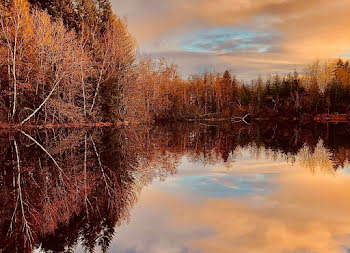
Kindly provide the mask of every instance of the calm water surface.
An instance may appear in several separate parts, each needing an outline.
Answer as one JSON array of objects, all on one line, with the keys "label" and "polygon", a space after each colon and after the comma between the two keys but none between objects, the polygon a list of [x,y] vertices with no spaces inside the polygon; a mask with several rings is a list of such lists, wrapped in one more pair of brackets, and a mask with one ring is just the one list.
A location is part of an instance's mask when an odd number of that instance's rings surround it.
[{"label": "calm water surface", "polygon": [[284,125],[271,123],[263,126],[187,124],[183,125],[136,127],[121,129],[71,130],[66,129],[7,133],[1,135],[1,162],[0,183],[1,229],[0,252],[86,252],[183,252],[350,252],[350,126],[345,124],[331,125]]}]

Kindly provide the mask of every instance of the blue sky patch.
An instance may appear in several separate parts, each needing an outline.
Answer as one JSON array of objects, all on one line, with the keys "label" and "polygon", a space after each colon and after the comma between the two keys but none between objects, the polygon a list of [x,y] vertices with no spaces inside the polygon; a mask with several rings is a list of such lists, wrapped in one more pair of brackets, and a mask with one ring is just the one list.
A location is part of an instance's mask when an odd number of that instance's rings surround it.
[{"label": "blue sky patch", "polygon": [[228,53],[240,51],[245,51],[265,53],[266,52],[275,51],[280,43],[281,39],[281,36],[275,32],[263,31],[257,31],[246,29],[235,29],[224,27],[214,29],[197,31],[186,36],[180,43],[180,49],[190,52],[201,52],[205,53],[216,52]]}]

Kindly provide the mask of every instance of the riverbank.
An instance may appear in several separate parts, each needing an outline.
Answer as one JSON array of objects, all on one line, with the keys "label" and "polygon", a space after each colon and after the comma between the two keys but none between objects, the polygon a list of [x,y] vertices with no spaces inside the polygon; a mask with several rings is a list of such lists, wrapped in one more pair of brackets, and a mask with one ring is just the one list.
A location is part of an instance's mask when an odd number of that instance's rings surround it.
[{"label": "riverbank", "polygon": [[[314,122],[319,123],[350,123],[350,115],[346,114],[320,114],[316,115],[304,114],[300,116],[296,117],[288,117],[278,116],[268,117],[252,116],[249,114],[242,116],[236,116],[231,118],[225,117],[211,117],[205,118],[201,117],[193,118],[170,120],[160,120],[156,122],[181,122],[185,121],[192,122],[217,122],[244,123],[248,124],[256,122],[272,121],[279,122],[291,122],[310,123]],[[4,122],[0,122],[0,129],[58,129],[62,128],[73,129],[89,128],[100,127],[114,127],[127,126],[131,123],[127,121],[118,121],[116,122],[87,122],[83,123],[79,122],[75,122],[62,124],[17,124]],[[135,121],[136,124],[141,124],[141,122]]]},{"label": "riverbank", "polygon": [[86,123],[77,122],[62,124],[43,124],[39,125],[27,124],[15,124],[0,122],[0,129],[58,129],[62,128],[75,129],[87,128],[102,127],[116,127],[125,126],[129,125],[129,122],[125,121],[119,121],[117,122],[98,122],[94,123],[90,122]]}]

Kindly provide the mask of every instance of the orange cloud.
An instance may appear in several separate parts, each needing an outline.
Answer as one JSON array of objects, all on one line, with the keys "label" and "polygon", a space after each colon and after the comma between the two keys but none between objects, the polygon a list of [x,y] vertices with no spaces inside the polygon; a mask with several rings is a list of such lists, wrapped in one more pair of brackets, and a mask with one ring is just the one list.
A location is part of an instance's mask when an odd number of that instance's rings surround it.
[{"label": "orange cloud", "polygon": [[[215,54],[208,58],[207,65],[220,66],[225,65],[227,69],[233,68],[243,62],[244,67],[241,73],[243,77],[250,76],[252,71],[259,70],[263,73],[285,71],[287,66],[284,62],[290,62],[297,66],[311,61],[316,58],[327,58],[340,56],[350,51],[350,33],[348,26],[350,19],[348,12],[350,5],[350,1],[346,0],[258,0],[169,0],[165,1],[155,0],[138,0],[124,5],[129,5],[121,12],[128,15],[131,30],[139,41],[141,46],[159,41],[167,41],[164,47],[151,47],[153,52],[166,56],[166,52],[172,51],[176,53],[179,49],[176,40],[199,29],[211,29],[224,26],[232,28],[243,27],[254,30],[277,31],[282,35],[283,39],[279,44],[279,50],[272,55],[265,52],[244,55],[244,51],[223,55]],[[198,69],[203,65],[203,61],[195,60],[188,58],[196,68],[190,69]],[[116,9],[123,10],[123,4],[126,0],[120,0],[114,4]],[[257,62],[261,62],[261,68],[255,66]],[[254,57],[254,61],[246,60]],[[273,64],[271,64],[271,57],[273,57]]]}]

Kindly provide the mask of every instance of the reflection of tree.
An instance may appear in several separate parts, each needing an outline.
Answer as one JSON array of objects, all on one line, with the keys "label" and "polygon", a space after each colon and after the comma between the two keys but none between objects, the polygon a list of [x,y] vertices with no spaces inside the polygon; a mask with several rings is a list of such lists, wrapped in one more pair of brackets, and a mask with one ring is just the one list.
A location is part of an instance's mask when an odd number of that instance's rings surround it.
[{"label": "reflection of tree", "polygon": [[321,170],[333,173],[336,169],[343,168],[350,162],[350,145],[348,141],[350,137],[350,130],[349,126],[340,124],[334,125],[303,125],[268,122],[264,122],[264,124],[254,124],[249,126],[236,124],[222,124],[218,125],[198,124],[194,123],[175,125],[167,125],[162,128],[156,127],[150,130],[152,136],[157,136],[156,140],[152,140],[152,142],[159,143],[168,151],[185,155],[192,160],[213,164],[221,162],[232,162],[242,149],[249,149],[252,156],[258,158],[264,153],[265,157],[272,159],[283,159],[295,164],[297,159],[302,160],[304,165],[313,170]]},{"label": "reflection of tree", "polygon": [[328,151],[324,146],[323,140],[319,140],[318,144],[316,146],[313,150],[311,150],[307,147],[302,148],[298,156],[300,164],[314,173],[317,171],[321,171],[321,172],[334,174],[335,173],[332,162],[330,159],[330,155]]},{"label": "reflection of tree", "polygon": [[348,164],[350,158],[349,127],[345,125],[332,126],[312,125],[305,126],[276,124],[270,122],[265,125],[232,125],[228,124],[212,125],[194,123],[136,127],[123,129],[111,129],[77,130],[57,129],[0,134],[0,162],[2,169],[0,173],[0,252],[29,252],[40,245],[44,251],[60,252],[73,251],[77,244],[81,243],[86,249],[92,251],[98,245],[103,251],[107,250],[116,232],[115,228],[128,220],[131,207],[135,204],[139,193],[145,185],[149,184],[156,178],[163,180],[176,173],[181,157],[185,155],[190,159],[210,164],[233,162],[242,149],[249,149],[252,156],[258,158],[263,155],[275,159],[287,159],[293,163],[296,159],[311,170],[332,173]]},{"label": "reflection of tree", "polygon": [[29,252],[40,244],[44,251],[65,252],[75,247],[80,239],[86,249],[92,250],[98,245],[106,252],[113,237],[115,227],[128,219],[130,209],[136,201],[138,193],[144,185],[159,175],[167,175],[168,167],[173,174],[177,159],[166,159],[158,160],[157,150],[153,151],[155,157],[151,157],[150,163],[157,167],[157,171],[143,171],[145,166],[137,161],[147,160],[143,153],[134,151],[143,149],[135,146],[131,138],[127,138],[127,132],[118,130],[109,130],[104,133],[100,131],[70,131],[62,129],[28,133],[24,132],[1,136],[1,154],[0,163],[3,169],[0,173],[0,203],[1,209],[0,225],[1,229],[0,240],[0,249],[4,252]]},{"label": "reflection of tree", "polygon": [[349,166],[350,160],[350,149],[347,149],[343,147],[338,149],[333,152],[331,152],[331,158],[330,158],[333,164],[333,167],[335,170],[339,168],[344,168],[345,166]]}]

